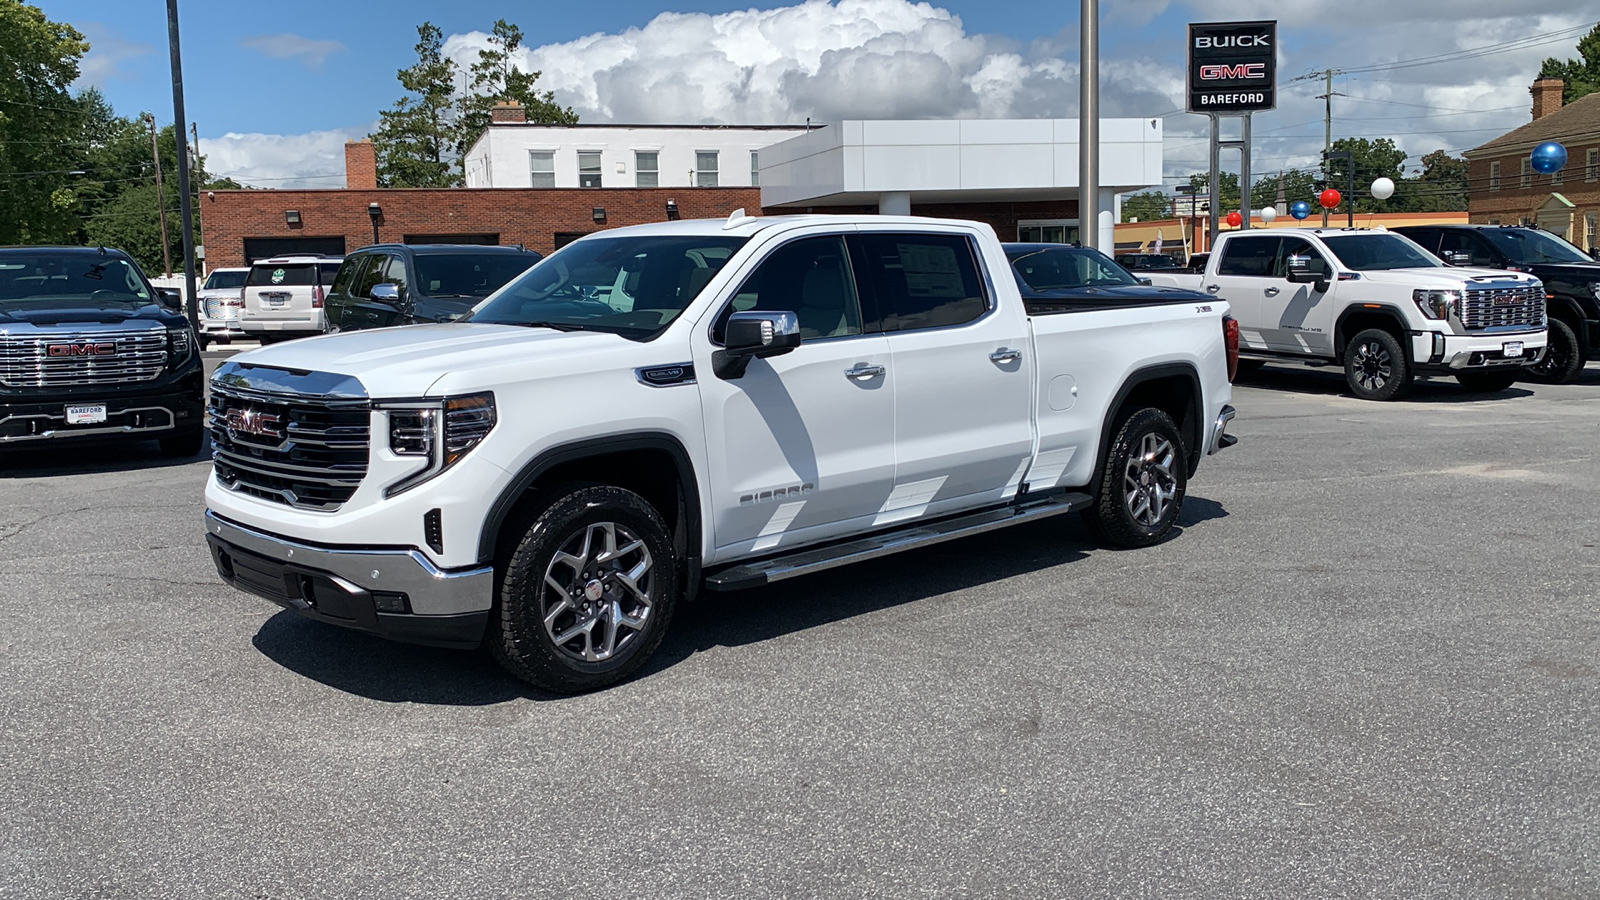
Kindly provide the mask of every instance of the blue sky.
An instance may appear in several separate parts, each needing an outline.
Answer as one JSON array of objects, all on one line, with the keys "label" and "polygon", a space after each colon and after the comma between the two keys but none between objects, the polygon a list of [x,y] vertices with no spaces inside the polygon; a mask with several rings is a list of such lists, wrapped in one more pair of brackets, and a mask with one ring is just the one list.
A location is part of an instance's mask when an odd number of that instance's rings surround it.
[{"label": "blue sky", "polygon": [[[586,121],[794,122],[804,118],[1073,115],[1076,109],[1077,5],[956,0],[928,5],[892,0],[749,4],[663,0],[524,4],[463,0],[451,3],[281,0],[267,4],[180,0],[187,110],[214,168],[265,186],[338,186],[342,140],[362,136],[401,93],[394,72],[414,60],[415,25],[430,19],[452,38],[446,49],[467,60],[497,17],[521,24],[532,52],[522,59]],[[1282,41],[1281,82],[1314,68],[1375,66],[1484,46],[1499,49],[1471,58],[1340,78],[1335,109],[1335,136],[1392,134],[1414,157],[1433,149],[1463,150],[1528,120],[1527,86],[1544,55],[1574,56],[1575,35],[1515,48],[1506,41],[1580,26],[1600,15],[1568,0],[1451,0],[1447,21],[1436,4],[1358,0],[1101,0],[1103,76],[1107,114],[1145,117],[1169,114],[1181,104],[1184,27],[1187,22],[1277,17]],[[149,109],[166,122],[172,118],[164,1],[158,0],[52,0],[41,5],[50,17],[76,25],[93,43],[80,84],[96,84],[126,116]],[[1312,85],[1285,85],[1279,110],[1257,116],[1256,171],[1306,164],[1322,146],[1321,104]],[[1167,167],[1173,180],[1204,165],[1203,117],[1167,115]]]}]

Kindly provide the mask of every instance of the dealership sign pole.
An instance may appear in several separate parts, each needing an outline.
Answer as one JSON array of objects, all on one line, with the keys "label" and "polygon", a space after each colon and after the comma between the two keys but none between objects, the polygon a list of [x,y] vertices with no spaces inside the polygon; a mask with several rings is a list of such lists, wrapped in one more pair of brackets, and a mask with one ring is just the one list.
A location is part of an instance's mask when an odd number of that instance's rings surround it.
[{"label": "dealership sign pole", "polygon": [[[1208,115],[1210,122],[1210,198],[1208,250],[1218,230],[1220,213],[1220,152],[1223,147],[1241,150],[1240,207],[1243,228],[1250,227],[1251,161],[1251,114],[1256,111],[1276,108],[1276,21],[1218,23],[1191,23],[1189,27],[1188,58],[1188,112]],[[1223,117],[1240,118],[1240,140],[1222,141],[1220,121]]]}]

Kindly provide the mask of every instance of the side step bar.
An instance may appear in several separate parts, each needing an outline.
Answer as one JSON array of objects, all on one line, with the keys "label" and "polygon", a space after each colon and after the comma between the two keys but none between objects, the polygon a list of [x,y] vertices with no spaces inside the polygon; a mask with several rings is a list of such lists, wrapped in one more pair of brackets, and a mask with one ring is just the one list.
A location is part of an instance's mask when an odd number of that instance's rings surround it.
[{"label": "side step bar", "polygon": [[718,592],[745,589],[887,555],[982,533],[1032,520],[1055,516],[1085,508],[1093,502],[1091,496],[1083,493],[1060,493],[1014,505],[874,535],[841,543],[805,549],[786,555],[733,566],[710,574],[705,581],[707,587]]}]

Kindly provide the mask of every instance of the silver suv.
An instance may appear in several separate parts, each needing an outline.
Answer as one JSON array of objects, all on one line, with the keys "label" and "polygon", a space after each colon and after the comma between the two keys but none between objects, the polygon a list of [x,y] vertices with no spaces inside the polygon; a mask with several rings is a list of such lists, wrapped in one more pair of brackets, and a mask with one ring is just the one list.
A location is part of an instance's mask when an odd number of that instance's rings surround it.
[{"label": "silver suv", "polygon": [[199,340],[201,349],[205,349],[210,341],[229,342],[234,338],[242,338],[241,316],[243,307],[242,290],[250,269],[245,266],[212,269],[199,292]]},{"label": "silver suv", "polygon": [[251,267],[243,289],[244,308],[241,323],[244,333],[265,343],[322,333],[326,330],[324,304],[327,291],[343,259],[319,254],[295,254],[257,260]]}]

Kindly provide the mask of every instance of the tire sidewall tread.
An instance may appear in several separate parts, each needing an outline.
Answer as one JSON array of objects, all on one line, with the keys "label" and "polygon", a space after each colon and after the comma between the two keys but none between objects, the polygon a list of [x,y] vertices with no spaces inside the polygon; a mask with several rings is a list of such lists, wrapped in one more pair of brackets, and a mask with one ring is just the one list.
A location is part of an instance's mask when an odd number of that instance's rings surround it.
[{"label": "tire sidewall tread", "polygon": [[[1123,421],[1108,451],[1094,505],[1084,511],[1083,516],[1086,526],[1101,543],[1120,548],[1137,548],[1150,546],[1169,538],[1180,514],[1187,487],[1187,452],[1179,430],[1168,414],[1156,408],[1143,408],[1134,412]],[[1174,470],[1177,490],[1168,513],[1157,526],[1147,526],[1134,521],[1124,502],[1121,483],[1128,459],[1144,436],[1152,430],[1157,431],[1173,443],[1179,458]]]},{"label": "tire sidewall tread", "polygon": [[[1384,329],[1372,328],[1358,333],[1350,340],[1345,353],[1345,367],[1347,386],[1357,398],[1378,401],[1390,401],[1399,399],[1409,392],[1414,377],[1399,340],[1390,332]],[[1355,372],[1356,347],[1369,341],[1378,341],[1391,356],[1391,378],[1377,391],[1368,391],[1359,386]]]}]

